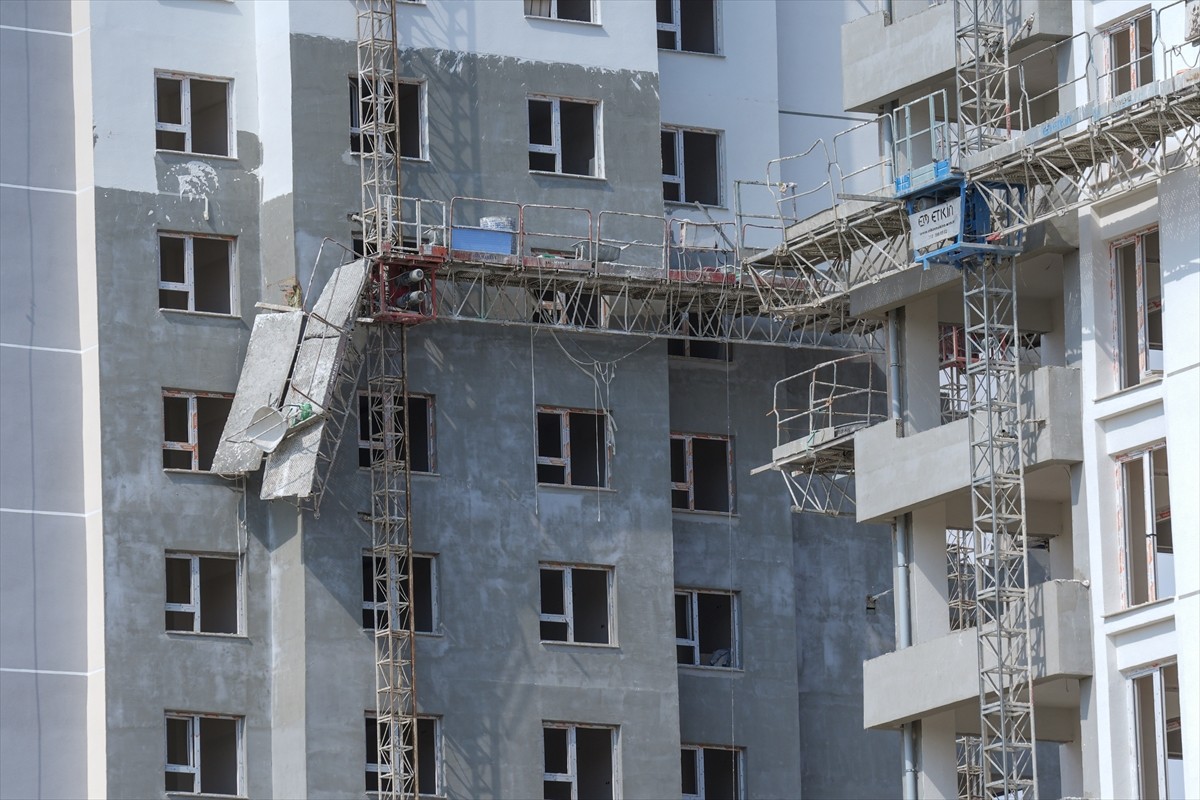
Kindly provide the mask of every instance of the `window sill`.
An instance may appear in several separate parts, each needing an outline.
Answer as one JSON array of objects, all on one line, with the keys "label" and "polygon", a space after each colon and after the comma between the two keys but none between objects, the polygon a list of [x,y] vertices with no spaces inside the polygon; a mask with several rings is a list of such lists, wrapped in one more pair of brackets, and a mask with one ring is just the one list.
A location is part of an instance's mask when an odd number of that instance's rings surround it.
[{"label": "window sill", "polygon": [[[427,156],[402,156],[400,158],[401,162],[416,163],[431,164],[431,159]],[[364,153],[351,150],[348,152],[352,158],[360,158]],[[424,3],[412,3],[412,0],[398,0],[398,2],[409,2],[415,5],[424,5]]]},{"label": "window sill", "polygon": [[[436,631],[415,631],[414,635],[418,637],[435,638],[443,638],[445,634],[443,629]],[[373,637],[375,632],[375,628],[362,628],[363,633]]]},{"label": "window sill", "polygon": [[172,630],[168,629],[164,632],[171,638],[179,637],[184,638],[207,638],[229,640],[234,640],[249,641],[248,635],[243,633],[227,633],[213,632]]},{"label": "window sill", "polygon": [[603,487],[580,485],[570,485],[538,482],[536,486],[540,489],[565,490],[611,493],[615,494],[618,490],[608,487]]},{"label": "window sill", "polygon": [[712,58],[722,59],[726,58],[725,54],[720,52],[712,53],[701,51],[691,51],[673,48],[658,48],[660,53],[672,53],[693,56],[700,56]]},{"label": "window sill", "polygon": [[699,665],[677,664],[678,668],[685,671],[703,675],[734,675],[738,676],[746,674],[744,668],[740,667],[724,667]]},{"label": "window sill", "polygon": [[199,317],[226,320],[241,320],[241,316],[236,314],[227,314],[215,312],[197,311],[191,311],[182,309],[162,308],[158,308],[159,314],[170,315],[180,315],[188,317]]},{"label": "window sill", "polygon": [[605,650],[620,650],[619,643],[600,643],[578,642],[572,642],[557,640],[540,640],[540,644],[553,647],[581,648]]},{"label": "window sill", "polygon": [[[224,161],[235,162],[239,160],[237,155],[223,155],[202,153],[183,151],[167,150],[156,148],[156,155],[163,154],[167,154],[179,156],[186,156],[192,158],[216,159]],[[203,796],[201,795],[184,795],[187,796]]]},{"label": "window sill", "polygon": [[223,477],[218,473],[213,472],[210,470],[197,470],[177,468],[163,468],[162,471],[167,474],[194,475],[201,475],[217,477]]},{"label": "window sill", "polygon": [[586,175],[548,171],[534,170],[529,170],[529,174],[539,176],[544,176],[573,179],[577,179],[596,182],[606,182],[606,178],[601,175]]},{"label": "window sill", "polygon": [[1134,386],[1127,387],[1097,398],[1093,402],[1097,410],[1096,416],[1097,420],[1106,420],[1118,415],[1149,406],[1161,401],[1163,380],[1161,373],[1151,376]]},{"label": "window sill", "polygon": [[737,512],[726,512],[696,509],[684,509],[672,507],[672,512],[678,514],[683,514],[691,516],[697,516],[716,519],[721,518],[738,518]]},{"label": "window sill", "polygon": [[[1106,628],[1111,626],[1116,630],[1122,632],[1157,622],[1165,616],[1170,616],[1173,612],[1166,610],[1175,603],[1176,596],[1171,596],[1150,601],[1102,615]],[[1107,630],[1106,633],[1112,634],[1115,630]]]},{"label": "window sill", "polygon": [[539,20],[560,23],[589,26],[598,28],[602,28],[602,23],[598,21],[566,19],[562,18],[532,14],[524,14],[526,20]]}]

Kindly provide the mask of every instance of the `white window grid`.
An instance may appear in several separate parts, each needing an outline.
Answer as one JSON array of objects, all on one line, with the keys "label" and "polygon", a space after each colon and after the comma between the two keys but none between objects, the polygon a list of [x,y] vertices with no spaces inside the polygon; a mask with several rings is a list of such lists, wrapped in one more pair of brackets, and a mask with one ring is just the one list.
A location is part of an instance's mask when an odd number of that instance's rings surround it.
[{"label": "white window grid", "polygon": [[[190,584],[190,601],[186,603],[165,602],[165,610],[169,612],[179,612],[192,614],[193,624],[193,632],[202,632],[200,592],[200,558],[224,559],[235,562],[235,583],[237,590],[237,610],[238,634],[242,629],[242,566],[239,558],[215,555],[201,555],[181,553],[166,553],[167,559],[189,562]],[[170,629],[174,632],[179,632],[178,629]]]},{"label": "white window grid", "polygon": [[682,794],[683,800],[717,800],[706,797],[705,788],[705,770],[704,759],[706,751],[719,751],[734,754],[735,762],[735,771],[734,794],[733,798],[720,798],[720,800],[741,800],[745,795],[743,783],[744,779],[743,761],[744,752],[741,748],[692,745],[684,744],[680,749],[695,753],[695,773],[693,777],[697,792],[693,794],[686,793]]},{"label": "white window grid", "polygon": [[570,414],[586,414],[601,417],[604,432],[602,445],[604,453],[604,480],[601,487],[607,487],[611,481],[611,443],[610,432],[611,420],[606,412],[593,409],[565,408],[542,406],[537,406],[536,414],[557,415],[559,419],[560,441],[560,456],[544,456],[540,454],[540,442],[535,462],[540,465],[559,466],[564,468],[565,481],[563,485],[570,486],[575,485],[571,479]]},{"label": "white window grid", "polygon": [[[370,392],[359,391],[359,411],[360,423],[358,427],[357,444],[359,451],[370,451],[372,464],[381,457],[384,445],[377,441],[372,441],[371,435],[375,432],[376,419],[382,422],[389,406],[391,407],[397,429],[408,435],[406,424],[408,420],[402,394],[393,393],[382,398],[384,407],[372,414],[370,407]],[[425,419],[428,447],[427,457],[430,471],[412,470],[418,474],[436,474],[435,421],[435,399],[433,395],[409,392],[408,398],[425,400]],[[368,418],[365,432],[361,418],[364,405],[367,409]],[[367,438],[363,437],[364,432],[368,433]]]},{"label": "white window grid", "polygon": [[1164,682],[1164,670],[1177,663],[1172,661],[1164,663],[1160,662],[1151,667],[1134,670],[1126,674],[1129,734],[1129,742],[1134,743],[1133,749],[1132,770],[1133,785],[1140,787],[1142,775],[1150,766],[1143,763],[1138,743],[1139,709],[1135,680],[1149,676],[1152,680],[1153,719],[1141,721],[1143,725],[1152,724],[1155,732],[1155,763],[1152,768],[1156,771],[1157,784],[1162,796],[1166,798],[1169,778],[1167,771],[1168,751],[1166,736],[1168,732],[1168,720],[1166,714],[1166,694]]},{"label": "white window grid", "polygon": [[[525,16],[543,19],[550,19],[563,20],[559,15],[559,0],[525,0],[526,11]],[[590,0],[589,4],[590,8],[588,22],[599,24],[595,0]],[[584,20],[565,19],[569,22],[585,22]],[[545,10],[546,13],[538,13],[539,10]]]},{"label": "white window grid", "polygon": [[[676,126],[662,126],[662,132],[672,135],[674,146],[674,157],[676,173],[668,173],[666,164],[663,165],[663,183],[671,183],[678,186],[679,200],[671,202],[689,203],[693,202],[687,194],[684,165],[684,133],[687,132],[715,136],[717,141],[717,163],[713,165],[715,171],[718,176],[723,175],[723,138],[720,131],[696,128],[688,128]],[[721,204],[723,195],[722,190],[722,182],[718,177],[717,186],[717,198],[716,207]]]},{"label": "white window grid", "polygon": [[527,102],[547,102],[551,104],[551,144],[536,144],[532,142],[532,131],[529,131],[528,151],[537,153],[552,154],[555,158],[553,174],[563,174],[562,157],[561,124],[561,102],[565,101],[593,106],[593,137],[596,168],[592,177],[601,177],[603,173],[602,150],[600,136],[601,126],[601,104],[595,101],[571,98],[540,95],[528,95]]},{"label": "white window grid", "polygon": [[[565,643],[575,643],[573,596],[573,577],[574,566],[550,564],[539,564],[539,582],[541,578],[541,572],[556,572],[560,574],[563,595],[563,614],[558,614],[545,612],[539,609],[539,623],[543,622],[565,624],[567,628],[567,637]],[[608,619],[609,645],[615,642],[613,619],[613,569],[601,566],[588,566],[579,568],[606,572],[606,598]],[[562,640],[542,640],[553,642],[564,643]]]},{"label": "white window grid", "polygon": [[[677,589],[675,593],[677,598],[684,597],[686,604],[686,614],[684,622],[685,635],[676,639],[677,648],[690,648],[692,652],[691,666],[719,669],[735,669],[740,667],[739,614],[739,598],[736,592],[705,590]],[[701,663],[699,633],[699,600],[701,595],[711,595],[728,597],[730,605],[730,639],[731,643],[729,664],[725,666],[721,665],[707,665]]]},{"label": "white window grid", "polygon": [[579,796],[577,756],[577,730],[581,728],[608,731],[610,736],[610,749],[614,772],[614,797],[618,796],[616,790],[617,785],[616,776],[617,755],[616,742],[616,728],[592,725],[579,725],[568,723],[544,723],[543,730],[565,730],[567,734],[567,773],[559,773],[544,771],[543,782],[566,783],[570,785],[570,800],[578,800]]},{"label": "white window grid", "polygon": [[[364,587],[364,594],[369,591],[372,599],[363,598],[362,609],[371,613],[373,619],[377,619],[381,614],[385,614],[389,605],[386,600],[377,602],[373,599],[376,593],[376,587],[388,577],[380,568],[381,558],[373,554],[369,548],[362,553],[364,559],[370,559],[372,578],[371,587]],[[438,560],[435,554],[414,553],[411,557],[415,560],[423,560],[429,562],[431,605],[430,612],[431,630],[426,631],[418,628],[415,632],[419,634],[431,634],[439,631],[440,621],[438,597]],[[391,567],[393,575],[398,575],[399,571],[398,565]],[[396,554],[392,561],[393,565],[400,556]],[[416,613],[413,608],[411,613]]]},{"label": "white window grid", "polygon": [[[427,82],[398,78],[397,83],[408,86],[416,86],[418,94],[418,133],[419,137],[418,154],[414,156],[401,155],[401,160],[420,161],[429,161],[427,144],[428,140],[427,123],[428,119]],[[362,155],[361,98],[360,86],[358,76],[349,76],[350,103],[350,121],[349,130],[352,137],[356,137],[359,144],[358,149],[351,148],[352,155]],[[389,156],[395,156],[393,144],[389,141],[385,141],[385,148],[382,152]],[[416,5],[424,5],[425,0],[398,0]],[[398,97],[390,101],[399,114]]]},{"label": "white window grid", "polygon": [[[1156,512],[1155,502],[1157,478],[1154,473],[1154,453],[1166,451],[1166,442],[1160,441],[1147,447],[1125,453],[1117,457],[1118,469],[1118,491],[1121,510],[1122,544],[1125,579],[1121,586],[1122,607],[1128,608],[1134,605],[1133,591],[1134,571],[1145,569],[1147,602],[1153,602],[1161,598],[1158,540],[1158,523],[1171,518],[1169,507],[1160,514]],[[1125,485],[1124,470],[1134,464],[1140,467],[1142,486],[1142,508],[1132,508],[1129,486]],[[1135,553],[1131,540],[1132,519],[1133,514],[1141,515],[1145,533],[1145,553]]]},{"label": "white window grid", "polygon": [[190,453],[191,461],[190,471],[200,472],[200,461],[198,431],[198,415],[197,400],[200,398],[229,399],[231,395],[220,393],[164,389],[163,397],[183,398],[187,399],[187,417],[188,437],[187,441],[170,440],[164,439],[162,446],[164,450],[176,450]]},{"label": "white window grid", "polygon": [[685,441],[686,477],[684,482],[672,481],[672,489],[682,492],[686,490],[688,498],[687,508],[681,510],[695,510],[694,450],[693,446],[694,440],[720,441],[726,443],[727,485],[729,511],[717,513],[733,513],[734,503],[732,441],[730,437],[716,435],[675,433],[670,436],[671,440]]},{"label": "white window grid", "polygon": [[[236,316],[236,310],[239,306],[235,266],[235,258],[236,240],[231,237],[207,236],[192,234],[160,233],[160,271],[159,290],[186,292],[188,299],[188,312],[195,312],[194,239],[207,239],[228,242],[229,254],[228,266],[230,289],[230,316]],[[161,241],[166,238],[184,240],[184,282],[173,282],[162,279],[161,266]]]},{"label": "white window grid", "polygon": [[[418,796],[441,796],[443,792],[442,787],[442,777],[443,749],[441,731],[441,717],[426,715],[418,715],[416,718],[418,727],[422,721],[431,722],[434,726],[434,762],[435,766],[434,777],[435,788],[433,794],[418,792]],[[365,773],[372,773],[376,775],[376,786],[380,785],[378,776],[382,773],[379,757],[378,746],[373,753],[370,747],[366,747]],[[384,738],[378,730],[380,726],[376,712],[367,711],[366,716],[368,723],[374,722],[376,726],[376,743],[384,742]],[[381,796],[385,793],[378,790],[374,792],[367,792],[372,796]],[[414,730],[413,735],[419,737],[419,730]]]},{"label": "white window grid", "polygon": [[[682,50],[681,7],[688,0],[670,0],[670,21],[657,21],[657,31],[671,33],[673,38],[674,47],[669,48],[658,48],[684,52],[692,52]],[[712,21],[714,42],[714,54],[720,54],[721,50],[719,37],[720,29],[719,21],[720,7],[720,1],[714,2],[714,17]]]},{"label": "white window grid", "polygon": [[[234,157],[234,133],[232,100],[231,95],[232,83],[229,79],[160,71],[156,71],[154,75],[155,79],[155,127],[156,131],[180,133],[185,137],[184,149],[178,152],[193,153],[192,141],[191,106],[191,81],[195,79],[216,83],[224,83],[226,87],[227,149],[228,157]],[[157,80],[174,80],[180,82],[181,123],[162,122],[158,107]]]},{"label": "white window grid", "polygon": [[171,763],[164,751],[164,771],[192,775],[194,789],[190,792],[171,791],[170,794],[205,794],[201,781],[202,775],[201,763],[202,754],[200,732],[200,718],[232,720],[236,723],[237,750],[237,792],[239,796],[244,796],[244,759],[243,740],[244,718],[240,717],[215,714],[198,714],[178,712],[166,712],[166,720],[183,720],[187,727],[188,748],[187,753],[187,764]]}]

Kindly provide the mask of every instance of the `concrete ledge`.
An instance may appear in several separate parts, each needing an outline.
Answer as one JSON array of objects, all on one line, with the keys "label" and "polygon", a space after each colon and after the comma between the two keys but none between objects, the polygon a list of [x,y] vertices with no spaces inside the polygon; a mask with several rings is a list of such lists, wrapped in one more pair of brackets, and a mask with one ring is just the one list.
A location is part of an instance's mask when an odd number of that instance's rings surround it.
[{"label": "concrete ledge", "polygon": [[[868,729],[886,729],[950,709],[962,703],[976,703],[978,698],[977,631],[973,628],[957,632],[864,662],[864,727]],[[1064,678],[1077,679],[1093,675],[1089,628],[1089,590],[1079,581],[1055,580],[1033,587],[1030,593],[1033,620],[1034,684]]]}]

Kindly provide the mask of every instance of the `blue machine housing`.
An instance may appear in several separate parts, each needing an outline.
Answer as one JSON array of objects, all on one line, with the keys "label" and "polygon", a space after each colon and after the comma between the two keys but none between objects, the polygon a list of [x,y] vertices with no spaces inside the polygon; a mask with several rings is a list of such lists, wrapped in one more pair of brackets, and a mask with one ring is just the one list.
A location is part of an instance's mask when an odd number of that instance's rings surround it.
[{"label": "blue machine housing", "polygon": [[[913,260],[920,262],[925,270],[932,264],[949,264],[959,268],[985,256],[1012,256],[1020,252],[1024,242],[1023,231],[1004,234],[997,233],[993,222],[999,220],[1004,230],[1006,222],[1016,223],[1016,209],[1023,207],[1027,191],[1023,185],[988,182],[970,182],[960,173],[950,171],[947,166],[943,178],[926,183],[915,190],[901,191],[901,184],[912,186],[908,175],[896,179],[897,197],[904,198],[907,213],[911,215],[921,210],[953,201],[959,202],[962,225],[956,237],[944,240],[931,248],[913,253]],[[993,209],[989,198],[995,198],[997,207]]]}]

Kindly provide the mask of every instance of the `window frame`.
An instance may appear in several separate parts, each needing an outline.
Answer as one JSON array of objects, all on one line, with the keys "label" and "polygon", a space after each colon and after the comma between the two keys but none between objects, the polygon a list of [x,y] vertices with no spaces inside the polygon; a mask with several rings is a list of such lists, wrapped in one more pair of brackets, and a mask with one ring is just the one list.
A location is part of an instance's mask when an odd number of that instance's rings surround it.
[{"label": "window frame", "polygon": [[[187,292],[188,298],[188,309],[181,309],[164,307],[159,297],[159,311],[215,316],[225,318],[240,318],[240,297],[237,279],[237,238],[232,236],[166,231],[158,231],[158,240],[159,280],[158,287],[159,291]],[[229,296],[230,311],[226,313],[195,309],[195,300],[194,243],[196,239],[223,241],[228,244]],[[182,239],[184,243],[184,279],[182,283],[163,280],[163,239]]]},{"label": "window frame", "polygon": [[681,792],[682,800],[706,800],[704,756],[705,751],[715,751],[732,752],[734,756],[734,796],[728,800],[741,800],[746,797],[744,782],[745,778],[744,761],[745,748],[733,746],[720,746],[697,744],[681,743],[681,752],[686,751],[695,752],[695,778],[697,793],[691,794]]},{"label": "window frame", "polygon": [[[725,435],[671,432],[670,441],[684,440],[685,446],[686,482],[672,481],[672,511],[685,511],[693,513],[732,515],[736,514],[736,493],[734,480],[735,474],[733,448],[733,437]],[[726,450],[728,511],[716,511],[708,509],[696,509],[695,504],[695,492],[694,451],[693,444],[695,440],[722,441],[726,443]],[[686,491],[688,496],[688,506],[684,508],[675,505],[674,499],[676,492]]]},{"label": "window frame", "polygon": [[[1120,562],[1124,575],[1121,584],[1121,605],[1124,610],[1176,596],[1174,594],[1161,596],[1159,590],[1160,576],[1158,541],[1158,522],[1171,521],[1169,485],[1169,461],[1167,478],[1168,494],[1165,515],[1161,517],[1155,505],[1155,485],[1158,481],[1154,473],[1154,454],[1160,451],[1169,459],[1165,440],[1161,440],[1148,446],[1123,453],[1115,457],[1118,468],[1117,473],[1118,527],[1121,533],[1120,546]],[[1143,528],[1144,552],[1138,560],[1135,556],[1133,516],[1131,488],[1126,478],[1127,466],[1140,461],[1141,467],[1142,506],[1140,512]],[[1146,600],[1135,600],[1136,588],[1134,582],[1140,573],[1134,570],[1145,570],[1144,576]],[[1172,557],[1171,584],[1175,585],[1175,569]],[[1173,539],[1170,553],[1173,557]]]},{"label": "window frame", "polygon": [[[712,52],[683,49],[682,19],[681,14],[683,0],[669,0],[671,8],[671,21],[665,22],[658,20],[656,11],[656,42],[657,49],[663,51],[702,55],[723,56],[721,30],[721,0],[714,0],[712,26],[714,47]],[[675,47],[667,48],[658,45],[657,36],[659,32],[673,32]]]},{"label": "window frame", "polygon": [[[419,553],[413,552],[410,557],[414,560],[427,560],[430,566],[430,603],[429,612],[431,624],[429,631],[418,628],[417,617],[413,617],[414,635],[438,636],[442,634],[440,614],[438,553]],[[387,601],[378,601],[374,599],[376,588],[382,576],[378,567],[380,557],[375,555],[369,547],[362,551],[362,558],[365,563],[370,558],[372,580],[370,586],[363,585],[362,612],[371,614],[374,621],[379,613],[386,608]],[[364,631],[378,630],[378,623],[371,626],[363,626]],[[368,588],[372,598],[368,600]],[[410,605],[415,605],[415,601],[410,600]],[[367,572],[364,568],[364,579]],[[396,558],[402,557],[397,553]]]},{"label": "window frame", "polygon": [[[694,206],[698,201],[703,206],[709,208],[725,208],[724,176],[725,172],[724,131],[712,129],[662,124],[660,128],[660,135],[671,134],[675,139],[674,155],[677,174],[666,173],[666,163],[663,164],[662,182],[676,184],[679,188],[679,200],[668,199],[664,190],[664,203],[668,204]],[[685,133],[712,136],[715,140],[716,163],[712,165],[716,178],[716,201],[711,204],[689,198],[686,190],[685,145]]]},{"label": "window frame", "polygon": [[[236,637],[245,637],[244,593],[243,589],[244,567],[244,558],[240,555],[205,553],[166,550],[164,554],[164,561],[170,559],[189,561],[190,585],[190,603],[172,603],[164,597],[164,612],[189,613],[193,615],[193,627],[191,631],[175,628],[165,628],[166,632],[193,635]],[[201,606],[200,559],[222,560],[234,562],[235,605],[236,630],[232,632],[208,631],[202,630]],[[164,580],[164,594],[166,590],[166,580]]]},{"label": "window frame", "polygon": [[[609,413],[606,409],[588,409],[542,405],[535,405],[535,480],[537,466],[549,466],[562,467],[564,471],[564,483],[536,481],[538,486],[558,486],[589,489],[611,489],[612,479],[613,442],[610,434]],[[596,427],[603,428],[603,441],[596,443],[604,450],[604,479],[596,485],[572,482],[570,419],[571,414],[585,414],[601,418]],[[540,428],[539,419],[542,414],[559,416],[560,448],[558,456],[543,456],[538,438]]]},{"label": "window frame", "polygon": [[[400,85],[415,86],[417,90],[418,142],[418,156],[400,154],[401,161],[429,162],[428,109],[428,81],[424,80],[398,77],[395,82]],[[350,94],[350,112],[349,126],[350,146],[349,151],[352,156],[363,156],[362,142],[363,138],[361,123],[361,93],[360,76],[351,74],[348,78],[348,87]],[[400,131],[398,123],[401,110],[394,98],[392,102],[396,110],[396,129],[394,141],[385,140],[385,156],[393,158],[397,157],[396,149],[401,149]],[[412,2],[423,5],[425,0],[399,0],[403,2]],[[354,143],[356,136],[359,144],[356,150]]]},{"label": "window frame", "polygon": [[212,469],[200,469],[200,455],[198,405],[197,400],[203,398],[228,400],[232,402],[234,395],[229,393],[163,388],[161,398],[185,398],[188,402],[187,410],[188,420],[188,442],[166,439],[166,404],[162,404],[162,420],[163,440],[161,446],[161,451],[173,450],[191,453],[191,468],[167,467],[164,462],[163,470],[167,472],[181,472],[201,474],[210,474]]},{"label": "window frame", "polygon": [[1173,718],[1167,716],[1165,674],[1166,670],[1174,668],[1177,683],[1179,679],[1178,662],[1172,659],[1136,669],[1125,674],[1127,686],[1126,691],[1129,713],[1128,721],[1129,741],[1133,743],[1132,776],[1134,784],[1145,797],[1147,765],[1145,761],[1141,738],[1144,722],[1136,684],[1139,679],[1151,678],[1155,741],[1155,779],[1159,797],[1167,797],[1170,786],[1168,764],[1171,759],[1167,738]]},{"label": "window frame", "polygon": [[[233,78],[203,75],[166,70],[154,70],[153,75],[154,84],[155,152],[181,153],[203,157],[236,159],[236,129],[232,94],[233,86]],[[192,79],[215,83],[224,83],[226,87],[226,154],[219,154],[198,152],[193,149],[191,89]],[[180,123],[160,122],[158,87],[159,79],[180,81]],[[184,134],[184,150],[177,150],[158,147],[157,135],[160,132]]]},{"label": "window frame", "polygon": [[[420,723],[425,722],[433,723],[434,755],[434,793],[422,792],[417,785],[416,797],[444,797],[443,762],[442,717],[437,715],[419,714],[415,717],[417,728],[415,732],[418,739],[417,751],[419,760]],[[381,770],[378,751],[379,733],[379,722],[376,710],[367,710],[364,715],[364,736],[369,736],[368,727],[373,720],[376,725],[376,740],[375,761],[371,760],[371,749],[368,741],[364,741],[364,752],[366,757],[364,765],[364,792],[369,797],[379,797],[382,793],[381,789],[372,790],[365,788],[366,775],[375,773],[377,788],[379,784],[379,774]],[[424,772],[418,771],[418,784],[420,779]],[[409,796],[401,790],[400,796]]]},{"label": "window frame", "polygon": [[[595,0],[589,0],[589,19],[581,20],[559,17],[557,13],[560,0],[524,0],[524,16],[528,19],[542,19],[579,24],[600,25],[601,21],[599,17],[599,3]],[[532,5],[539,2],[544,3],[548,2],[550,10],[548,14],[529,13]]]},{"label": "window frame", "polygon": [[[553,171],[529,169],[529,173],[537,175],[555,175],[576,178],[589,178],[603,180],[605,176],[603,137],[603,102],[598,100],[534,93],[528,93],[526,97],[527,105],[526,121],[527,127],[527,153],[537,153],[555,155],[555,168]],[[561,119],[561,105],[564,101],[570,103],[592,106],[593,145],[595,168],[593,173],[576,173],[563,171],[563,163]],[[551,102],[551,145],[535,144],[532,140],[532,131],[529,126],[528,110],[530,102]]]},{"label": "window frame", "polygon": [[[356,426],[357,446],[359,457],[359,469],[371,469],[380,457],[375,453],[382,453],[383,445],[372,442],[374,416],[370,412],[371,391],[361,390],[357,393]],[[417,399],[424,400],[426,405],[425,422],[428,443],[426,456],[429,470],[413,469],[409,470],[414,474],[423,475],[437,475],[436,444],[436,397],[431,394],[416,392],[408,392],[408,400]],[[385,402],[380,414],[381,419],[387,411],[387,404],[391,402],[394,421],[398,418],[401,422],[401,444],[407,439],[410,418],[403,394],[394,391],[381,398]],[[368,438],[363,440],[363,414],[364,404],[368,412],[367,427]],[[369,451],[369,464],[364,466],[362,462],[364,451]]]},{"label": "window frame", "polygon": [[[193,791],[163,789],[167,795],[200,795],[242,797],[246,797],[245,780],[245,717],[236,715],[168,710],[164,712],[164,724],[168,720],[187,720],[189,743],[188,753],[189,764],[177,764],[169,762],[169,734],[164,737],[164,773],[172,773],[189,774],[193,776]],[[230,720],[236,722],[236,769],[237,793],[232,795],[227,795],[204,791],[201,781],[203,752],[201,744],[200,719],[213,719]]]},{"label": "window frame", "polygon": [[[1164,374],[1165,341],[1159,342],[1160,348],[1154,348],[1149,340],[1152,313],[1159,315],[1159,329],[1163,329],[1161,316],[1164,306],[1161,255],[1161,233],[1157,224],[1123,236],[1109,243],[1113,301],[1115,366],[1118,390],[1125,390],[1159,378]],[[1156,234],[1159,244],[1158,263],[1158,281],[1159,295],[1156,306],[1154,299],[1147,296],[1147,239]],[[1135,288],[1132,307],[1126,294],[1123,270],[1128,266],[1121,263],[1120,252],[1131,244],[1134,249],[1133,275]],[[1131,343],[1126,330],[1129,313],[1135,314],[1135,341]],[[1133,365],[1128,360],[1136,350],[1138,382],[1129,380]]]},{"label": "window frame", "polygon": [[[1107,99],[1113,99],[1143,86],[1153,83],[1156,79],[1155,56],[1153,44],[1157,37],[1154,28],[1155,16],[1151,7],[1147,5],[1133,11],[1114,21],[1098,29],[1103,36],[1105,73],[1103,79]],[[1114,66],[1114,40],[1122,34],[1128,34],[1129,62],[1121,67]],[[1145,20],[1149,21],[1150,44],[1145,55],[1139,55],[1139,23]],[[1118,85],[1120,70],[1128,70],[1129,88],[1119,92]],[[1144,83],[1138,73],[1140,64],[1148,60],[1150,74]]]},{"label": "window frame", "polygon": [[[619,758],[619,726],[543,720],[543,783],[568,783],[571,787],[570,796],[577,799],[579,795],[579,781],[577,734],[578,729],[600,730],[609,731],[612,794],[614,800],[620,797]],[[545,744],[546,730],[567,730],[567,773],[554,773],[547,771],[545,761]]]},{"label": "window frame", "polygon": [[[677,634],[675,638],[677,666],[713,670],[742,670],[740,631],[740,592],[731,590],[703,589],[684,587],[676,587],[674,591],[675,598],[686,597],[688,613],[685,628],[690,637],[678,637],[678,620],[674,621]],[[700,663],[699,601],[700,595],[717,595],[729,598],[730,608],[730,640],[731,644],[729,665],[707,664]],[[678,649],[685,647],[690,648],[692,652],[692,663],[686,664],[678,661]]]},{"label": "window frame", "polygon": [[[539,562],[539,617],[539,641],[543,644],[576,645],[595,647],[618,647],[616,626],[615,587],[615,569],[610,565],[568,564],[553,562]],[[608,641],[604,642],[575,641],[575,619],[573,599],[573,573],[576,569],[604,572],[606,579],[606,604]],[[563,597],[563,614],[545,612],[541,606],[541,581],[544,572],[560,572]],[[542,636],[541,623],[565,624],[567,628],[567,639],[547,639]]]}]

